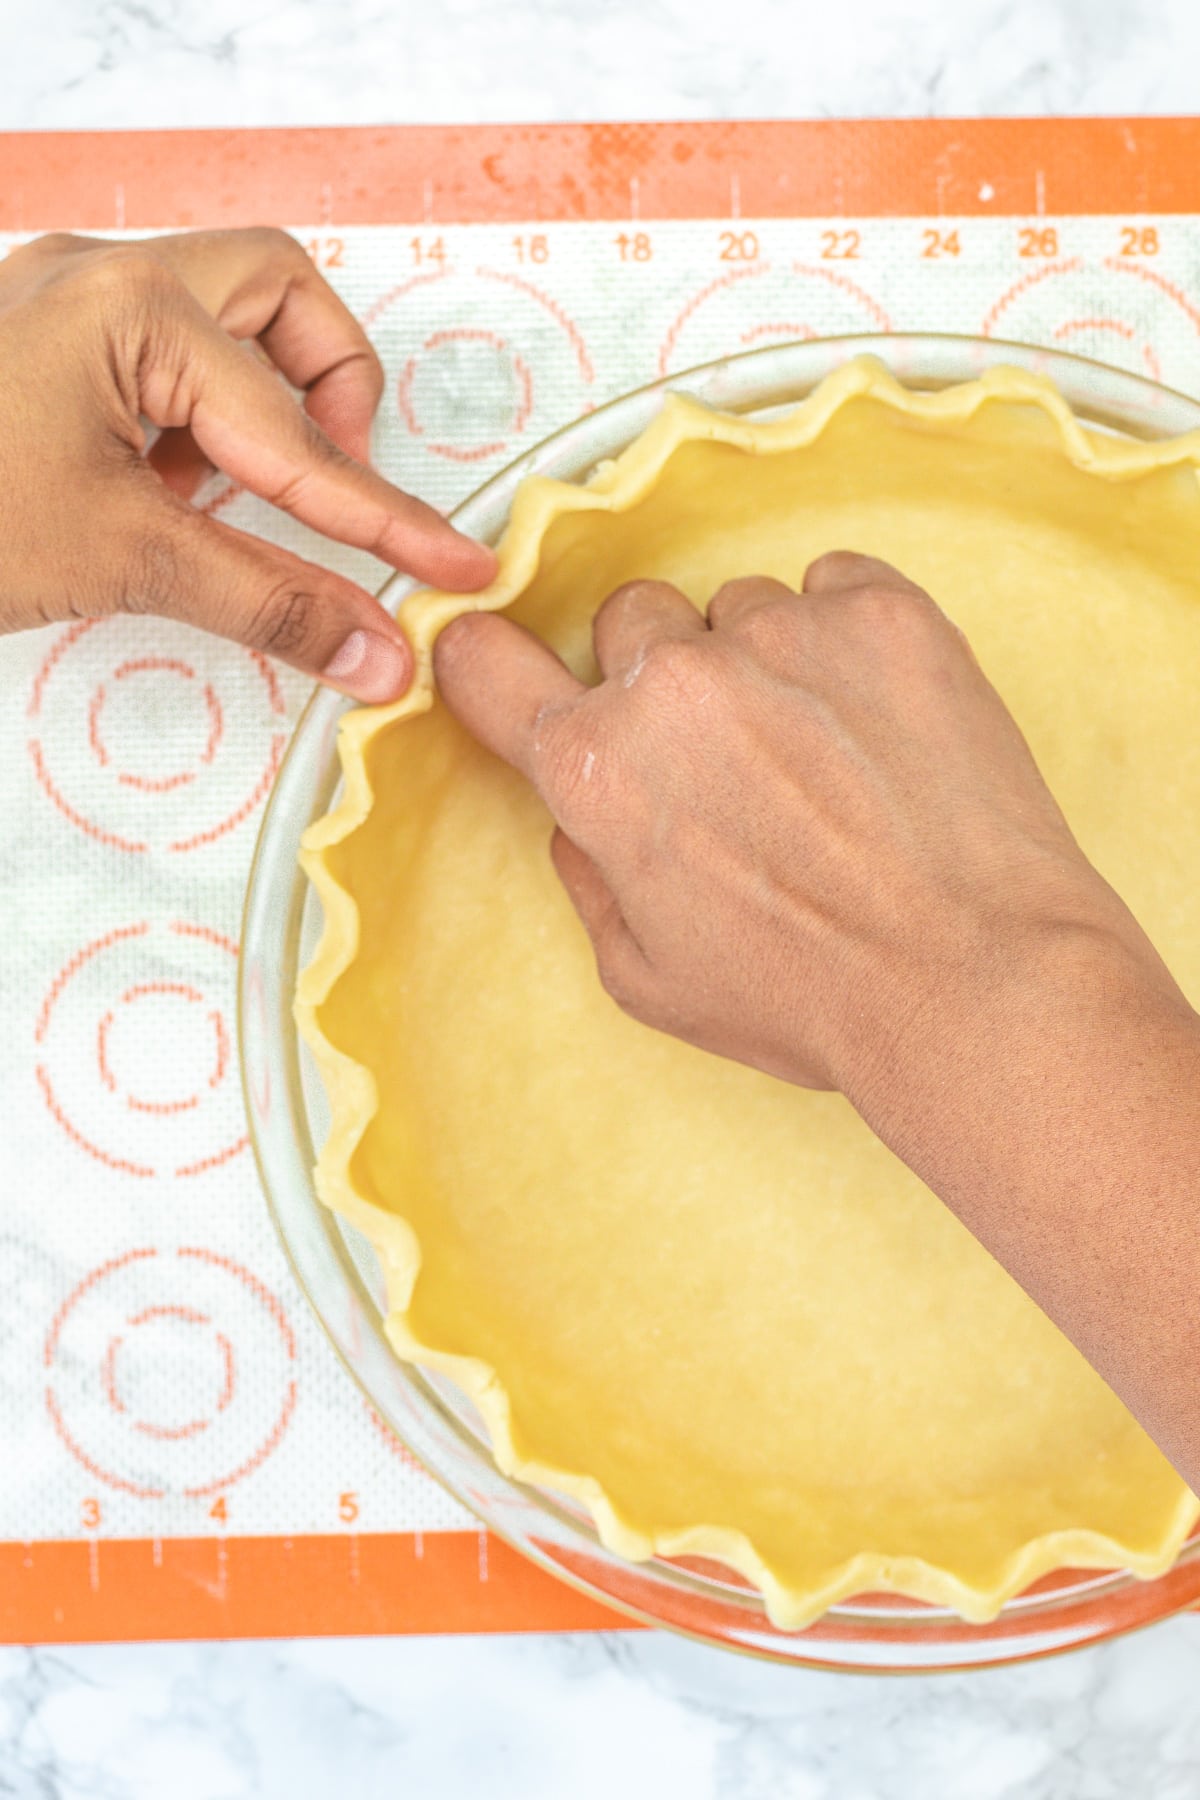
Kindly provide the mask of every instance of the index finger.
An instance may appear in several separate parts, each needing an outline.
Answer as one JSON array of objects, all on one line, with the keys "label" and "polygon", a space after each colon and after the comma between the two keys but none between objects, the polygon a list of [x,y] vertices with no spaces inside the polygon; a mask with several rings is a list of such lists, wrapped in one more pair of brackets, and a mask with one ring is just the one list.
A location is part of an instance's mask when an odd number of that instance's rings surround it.
[{"label": "index finger", "polygon": [[454,716],[487,749],[516,768],[532,782],[558,818],[563,796],[555,766],[545,753],[546,722],[570,712],[589,690],[575,678],[549,647],[531,633],[496,614],[476,613],[461,616],[443,629],[434,647],[434,670],[441,697]]}]

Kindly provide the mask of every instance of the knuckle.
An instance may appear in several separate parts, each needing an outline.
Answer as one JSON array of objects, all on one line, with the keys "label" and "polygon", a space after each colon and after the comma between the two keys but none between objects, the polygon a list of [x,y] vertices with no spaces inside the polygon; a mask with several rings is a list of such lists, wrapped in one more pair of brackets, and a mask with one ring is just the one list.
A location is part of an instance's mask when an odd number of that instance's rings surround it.
[{"label": "knuckle", "polygon": [[729,579],[720,586],[713,597],[710,606],[722,610],[739,601],[772,598],[791,592],[782,583],[769,576],[750,574]]},{"label": "knuckle", "polygon": [[596,959],[597,974],[602,988],[607,996],[622,1010],[629,1010],[628,986],[614,959],[602,950],[597,950]]},{"label": "knuckle", "polygon": [[179,548],[170,530],[160,528],[138,531],[134,535],[126,565],[126,573],[120,609],[132,613],[170,614],[178,608],[182,589],[182,578]]},{"label": "knuckle", "polygon": [[[268,496],[273,505],[290,512],[302,507],[315,479],[320,474],[343,467],[354,468],[353,459],[340,449],[302,409],[295,410],[295,426],[298,436],[296,451],[301,465],[271,490]],[[370,545],[374,549],[380,548],[386,537],[386,530],[377,544]]]},{"label": "knuckle", "polygon": [[683,1017],[671,1001],[670,985],[648,960],[620,922],[616,920],[611,927],[603,932],[595,946],[595,957],[598,979],[605,994],[629,1017],[652,1028],[677,1031]]},{"label": "knuckle", "polygon": [[631,963],[630,957],[611,941],[602,938],[595,950],[597,975],[604,992],[620,1009],[635,1018],[643,1018],[646,1008],[646,998],[644,987]]},{"label": "knuckle", "polygon": [[675,707],[688,708],[703,703],[711,693],[713,685],[711,660],[706,639],[699,638],[694,640],[672,639],[657,640],[646,648],[631,687],[657,710]]},{"label": "knuckle", "polygon": [[844,549],[833,549],[815,558],[808,566],[805,573],[805,585],[846,587],[854,585],[857,579],[865,579],[865,571],[872,566],[871,560],[858,552]]},{"label": "knuckle", "polygon": [[438,633],[433,648],[433,666],[435,678],[440,684],[444,678],[459,685],[460,690],[479,681],[486,681],[489,673],[491,649],[503,632],[504,622],[491,613],[468,608],[449,621]]},{"label": "knuckle", "polygon": [[609,641],[615,641],[621,632],[643,611],[665,596],[679,597],[668,584],[648,578],[640,578],[625,582],[607,595],[594,616],[592,627],[593,640],[600,654]]},{"label": "knuckle", "polygon": [[600,608],[597,617],[619,612],[629,607],[664,594],[672,594],[676,591],[667,583],[651,578],[633,578],[610,592]]},{"label": "knuckle", "polygon": [[112,579],[112,568],[119,565],[93,555],[72,555],[56,573],[52,591],[29,596],[29,607],[33,617],[27,615],[24,599],[16,599],[14,608],[5,596],[4,610],[5,629],[15,630],[36,620],[48,624],[64,619],[102,618],[127,609],[122,584]]},{"label": "knuckle", "polygon": [[78,277],[92,302],[115,308],[129,305],[131,301],[153,311],[177,294],[181,286],[179,277],[154,253],[138,245],[99,253],[80,262]]},{"label": "knuckle", "polygon": [[856,590],[848,599],[875,633],[885,633],[898,639],[925,638],[935,631],[942,616],[928,596],[914,586],[873,583]]},{"label": "knuckle", "polygon": [[475,651],[475,642],[480,629],[479,616],[467,610],[452,618],[440,631],[435,641],[434,660],[436,669],[449,668],[457,669],[466,662],[473,659]]},{"label": "knuckle", "polygon": [[123,284],[138,290],[174,289],[180,285],[178,276],[151,249],[141,246],[131,246],[114,254],[99,256],[93,265],[94,279]]},{"label": "knuckle", "polygon": [[115,313],[135,302],[150,300],[152,311],[164,296],[180,291],[181,281],[151,243],[137,242],[122,244],[65,232],[57,232],[35,239],[10,255],[9,261],[27,257],[31,270],[39,271],[43,286],[88,309]]},{"label": "knuckle", "polygon": [[318,639],[321,608],[319,597],[315,592],[297,586],[292,579],[283,579],[269,590],[257,607],[250,624],[250,641],[259,649],[280,658],[298,657]]},{"label": "knuckle", "polygon": [[85,246],[88,241],[76,234],[64,231],[57,231],[40,235],[30,240],[24,245],[11,252],[11,256],[32,257],[42,256],[50,258],[68,254]]},{"label": "knuckle", "polygon": [[747,575],[724,582],[711,599],[707,609],[708,621],[713,628],[741,629],[745,621],[765,607],[795,602],[795,591],[776,578],[760,575]]},{"label": "knuckle", "polygon": [[274,225],[257,225],[242,227],[231,233],[266,256],[274,260],[283,260],[310,268],[311,261],[298,239],[282,228]]},{"label": "knuckle", "polygon": [[605,758],[600,755],[590,734],[579,730],[574,719],[565,714],[548,714],[538,719],[535,735],[535,752],[540,762],[552,771],[554,789],[564,810],[574,817],[596,810],[602,806],[611,784]]},{"label": "knuckle", "polygon": [[770,655],[787,648],[795,636],[801,611],[793,597],[773,596],[765,599],[739,616],[734,625],[737,636],[760,654]]}]

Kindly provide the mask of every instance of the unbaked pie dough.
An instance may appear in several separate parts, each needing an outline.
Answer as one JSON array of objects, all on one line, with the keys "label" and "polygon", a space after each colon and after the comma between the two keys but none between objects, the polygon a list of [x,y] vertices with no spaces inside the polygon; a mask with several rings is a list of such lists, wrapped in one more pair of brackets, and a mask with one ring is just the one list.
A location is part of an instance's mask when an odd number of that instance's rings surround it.
[{"label": "unbaked pie dough", "polygon": [[624,1017],[601,991],[588,941],[548,860],[549,816],[522,779],[476,746],[433,696],[429,652],[440,627],[467,607],[501,608],[548,640],[581,677],[595,680],[590,621],[607,593],[632,576],[668,578],[701,606],[726,578],[760,572],[798,586],[809,560],[836,546],[885,557],[927,588],[960,625],[1017,719],[1086,853],[1131,906],[1195,1005],[1200,999],[1200,437],[1146,445],[1083,429],[1048,382],[1008,368],[936,394],[909,392],[870,359],[843,367],[786,417],[754,424],[673,395],[646,433],[582,487],[531,478],[517,494],[495,584],[474,598],[422,592],[403,608],[419,657],[419,679],[399,704],[351,713],[342,724],[343,799],[307,836],[303,862],[324,903],[325,933],[299,988],[296,1016],[327,1083],[333,1122],[317,1171],[321,1198],[374,1240],[388,1277],[390,1338],[401,1356],[451,1373],[483,1411],[501,1470],[583,1499],[615,1552],[720,1558],[759,1586],[775,1623],[799,1628],[843,1596],[880,1589],[947,1605],[980,1622],[1036,1578],[1062,1565],[1164,1572],[1195,1523],[1200,1505],[1107,1386],[964,1228],[835,1095],[803,1091],[670,1040]]}]

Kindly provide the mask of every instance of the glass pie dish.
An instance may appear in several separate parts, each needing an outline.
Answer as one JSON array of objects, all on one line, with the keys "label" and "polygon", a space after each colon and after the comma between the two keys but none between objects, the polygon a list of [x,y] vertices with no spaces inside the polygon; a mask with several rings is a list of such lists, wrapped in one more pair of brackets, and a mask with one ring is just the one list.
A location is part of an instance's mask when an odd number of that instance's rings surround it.
[{"label": "glass pie dish", "polygon": [[[268,810],[251,881],[243,943],[241,1033],[248,1106],[264,1183],[297,1272],[334,1342],[378,1410],[427,1466],[488,1524],[540,1563],[637,1616],[715,1642],[820,1666],[903,1668],[957,1666],[1046,1653],[1139,1624],[1186,1604],[1200,1593],[1195,1535],[1170,1573],[1156,1580],[1059,1570],[1007,1603],[997,1620],[973,1626],[941,1608],[877,1595],[839,1602],[803,1633],[773,1627],[756,1592],[722,1566],[662,1557],[627,1563],[604,1548],[581,1507],[557,1494],[503,1477],[496,1468],[483,1425],[466,1396],[438,1374],[400,1363],[382,1331],[383,1295],[373,1251],[317,1204],[310,1172],[326,1126],[323,1091],[290,1019],[295,977],[315,943],[318,908],[294,862],[301,832],[327,809],[339,779],[333,740],[342,703],[321,694],[305,714]],[[966,339],[897,337],[837,340],[785,346],[717,363],[615,402],[564,430],[482,489],[456,516],[465,529],[489,541],[505,526],[517,482],[531,472],[576,481],[625,448],[656,417],[667,389],[682,390],[723,411],[763,420],[803,398],[826,374],[855,354],[873,353],[909,388],[932,390],[963,382],[999,362],[1049,375],[1085,424],[1144,440],[1173,436],[1200,423],[1200,407],[1151,383],[1069,357]],[[389,604],[403,598],[406,584],[395,580],[384,592]]]}]

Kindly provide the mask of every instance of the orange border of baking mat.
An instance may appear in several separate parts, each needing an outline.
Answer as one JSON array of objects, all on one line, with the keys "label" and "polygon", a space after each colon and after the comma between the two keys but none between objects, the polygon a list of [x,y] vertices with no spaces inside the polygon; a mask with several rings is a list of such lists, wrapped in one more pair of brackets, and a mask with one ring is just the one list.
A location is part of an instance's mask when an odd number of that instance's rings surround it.
[{"label": "orange border of baking mat", "polygon": [[631,1624],[537,1567],[488,1533],[450,1532],[409,1533],[50,1541],[0,1545],[0,1642],[76,1642],[163,1639],[610,1629]]},{"label": "orange border of baking mat", "polygon": [[757,217],[1005,216],[1200,212],[1200,118],[1078,119],[783,121],[0,134],[0,230],[183,228],[254,223],[364,224]]},{"label": "orange border of baking mat", "polygon": [[[798,217],[1009,216],[1200,213],[1200,118],[666,123],[0,134],[0,231],[179,229],[265,223],[320,225]],[[471,1531],[423,1534],[61,1541],[0,1545],[0,1642],[585,1628],[626,1623],[492,1539]]]}]

